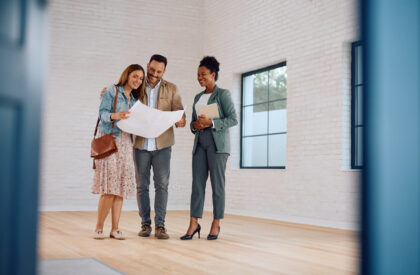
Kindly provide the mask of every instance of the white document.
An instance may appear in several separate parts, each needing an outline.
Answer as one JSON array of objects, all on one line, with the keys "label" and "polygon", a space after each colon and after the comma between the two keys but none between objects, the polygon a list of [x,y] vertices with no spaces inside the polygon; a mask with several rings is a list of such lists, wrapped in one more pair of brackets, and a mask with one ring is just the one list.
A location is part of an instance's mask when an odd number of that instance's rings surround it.
[{"label": "white document", "polygon": [[181,120],[185,109],[177,111],[163,111],[149,107],[145,105],[139,101],[137,101],[130,109],[129,119],[121,120],[116,124],[120,129],[126,132],[139,136],[147,138],[156,138],[169,128],[173,126],[177,121]]},{"label": "white document", "polygon": [[215,118],[219,118],[219,115],[217,103],[213,103],[213,104],[203,106],[198,109],[198,115],[202,115],[203,114],[207,117],[211,119]]}]

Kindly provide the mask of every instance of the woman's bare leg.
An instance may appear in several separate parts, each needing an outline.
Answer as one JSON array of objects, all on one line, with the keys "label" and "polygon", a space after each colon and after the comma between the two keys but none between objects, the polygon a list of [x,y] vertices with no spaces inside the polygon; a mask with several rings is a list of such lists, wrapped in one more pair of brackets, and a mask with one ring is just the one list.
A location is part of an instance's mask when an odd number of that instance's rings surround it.
[{"label": "woman's bare leg", "polygon": [[115,197],[112,205],[112,211],[111,209],[112,215],[112,230],[110,231],[114,231],[118,229],[119,221],[121,213],[123,202],[123,198],[119,196],[113,196]]},{"label": "woman's bare leg", "polygon": [[104,223],[107,216],[111,207],[112,207],[114,199],[114,195],[111,195],[105,194],[100,197],[98,205],[98,211],[97,222],[95,231],[101,229],[103,230]]}]

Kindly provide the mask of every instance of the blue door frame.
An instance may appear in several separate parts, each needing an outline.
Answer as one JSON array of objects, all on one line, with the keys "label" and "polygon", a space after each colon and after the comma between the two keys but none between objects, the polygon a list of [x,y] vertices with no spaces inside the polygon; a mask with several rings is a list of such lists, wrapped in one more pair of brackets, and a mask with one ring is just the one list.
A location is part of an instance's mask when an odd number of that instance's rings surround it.
[{"label": "blue door frame", "polygon": [[41,116],[41,107],[44,75],[46,60],[46,2],[39,0],[1,0],[0,5],[0,112],[1,125],[0,142],[0,202],[2,229],[0,236],[0,274],[35,274],[37,258],[36,242],[37,236],[39,163]]},{"label": "blue door frame", "polygon": [[362,15],[362,38],[365,48],[364,54],[365,100],[365,168],[361,185],[362,195],[362,255],[361,274],[393,274],[420,274],[420,0],[361,0],[360,3]]}]

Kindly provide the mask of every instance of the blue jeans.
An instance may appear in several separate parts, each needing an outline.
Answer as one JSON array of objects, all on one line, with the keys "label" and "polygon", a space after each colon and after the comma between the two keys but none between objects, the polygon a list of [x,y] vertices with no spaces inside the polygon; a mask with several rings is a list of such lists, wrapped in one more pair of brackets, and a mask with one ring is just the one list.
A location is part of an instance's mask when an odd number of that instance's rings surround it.
[{"label": "blue jeans", "polygon": [[151,224],[150,211],[149,184],[150,186],[150,172],[153,167],[153,176],[155,191],[155,201],[154,205],[155,213],[155,226],[164,226],[165,220],[168,196],[168,189],[170,170],[171,146],[160,150],[152,151],[143,150],[134,148],[134,156],[136,168],[137,196],[137,201],[139,210],[139,214],[142,220],[141,224]]}]

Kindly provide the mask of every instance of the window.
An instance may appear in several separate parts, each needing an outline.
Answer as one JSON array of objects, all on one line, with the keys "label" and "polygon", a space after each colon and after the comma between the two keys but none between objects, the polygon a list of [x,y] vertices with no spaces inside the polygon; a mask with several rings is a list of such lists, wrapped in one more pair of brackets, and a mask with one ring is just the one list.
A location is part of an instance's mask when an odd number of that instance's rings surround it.
[{"label": "window", "polygon": [[255,71],[242,74],[241,133],[241,168],[285,168],[286,152],[287,118],[287,91],[286,87],[287,77],[287,70],[286,61],[282,63]]},{"label": "window", "polygon": [[362,43],[360,41],[352,43],[352,56],[351,91],[352,95],[351,122],[351,134],[352,138],[351,151],[351,165],[352,169],[361,169],[363,166],[363,132],[364,128],[363,117],[363,90],[364,84],[363,79],[362,60],[363,56],[362,53],[363,47]]}]

